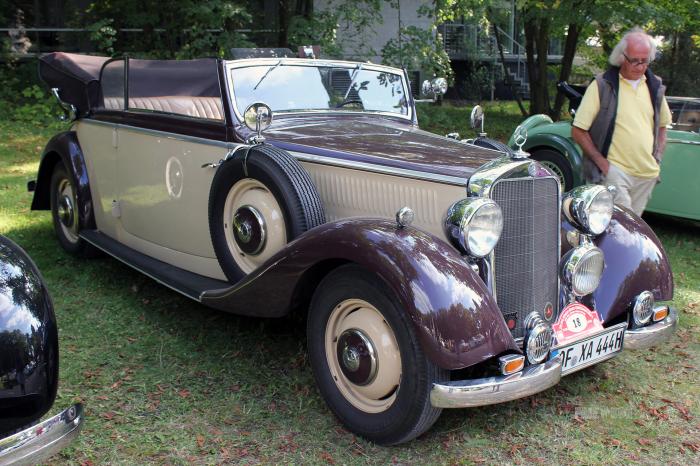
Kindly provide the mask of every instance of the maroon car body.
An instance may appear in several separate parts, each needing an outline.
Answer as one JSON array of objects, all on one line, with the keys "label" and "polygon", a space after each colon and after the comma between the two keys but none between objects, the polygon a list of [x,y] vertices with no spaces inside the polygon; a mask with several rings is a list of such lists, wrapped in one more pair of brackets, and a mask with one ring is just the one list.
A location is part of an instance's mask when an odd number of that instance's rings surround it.
[{"label": "maroon car body", "polygon": [[[556,384],[561,376],[617,355],[624,348],[644,348],[664,341],[675,330],[676,310],[654,302],[673,299],[673,280],[668,260],[657,237],[638,216],[613,206],[606,189],[589,186],[563,195],[558,178],[539,164],[482,137],[469,144],[419,130],[414,102],[405,72],[377,65],[319,60],[273,59],[173,62],[103,58],[53,54],[42,59],[42,75],[76,117],[71,129],[50,140],[42,156],[32,209],[52,209],[57,236],[67,251],[80,254],[92,246],[103,250],[175,290],[210,307],[241,314],[272,318],[307,309],[309,358],[321,393],[337,416],[350,430],[385,445],[410,440],[430,427],[443,408],[488,405],[527,396]],[[581,341],[604,348],[591,359],[569,357]],[[581,317],[590,319],[577,338],[568,340],[556,329],[579,324]]]}]

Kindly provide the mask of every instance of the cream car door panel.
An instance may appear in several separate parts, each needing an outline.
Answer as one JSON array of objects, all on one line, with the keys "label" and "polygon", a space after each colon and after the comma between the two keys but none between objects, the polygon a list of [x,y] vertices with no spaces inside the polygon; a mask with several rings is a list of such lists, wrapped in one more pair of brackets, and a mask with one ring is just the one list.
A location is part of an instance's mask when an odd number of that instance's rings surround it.
[{"label": "cream car door panel", "polygon": [[85,159],[89,180],[99,180],[99,182],[90,182],[90,189],[93,203],[96,225],[99,230],[113,238],[117,238],[117,220],[112,214],[113,203],[117,198],[116,174],[118,135],[117,125],[108,123],[86,120],[80,120],[74,127]]},{"label": "cream car door panel", "polygon": [[204,163],[221,160],[226,155],[226,147],[222,144],[201,142],[171,134],[123,126],[120,129],[120,140],[117,165],[120,217],[123,228],[130,234],[163,247],[200,257],[215,258],[208,226],[208,199],[211,182],[215,171],[211,168],[201,168]]}]

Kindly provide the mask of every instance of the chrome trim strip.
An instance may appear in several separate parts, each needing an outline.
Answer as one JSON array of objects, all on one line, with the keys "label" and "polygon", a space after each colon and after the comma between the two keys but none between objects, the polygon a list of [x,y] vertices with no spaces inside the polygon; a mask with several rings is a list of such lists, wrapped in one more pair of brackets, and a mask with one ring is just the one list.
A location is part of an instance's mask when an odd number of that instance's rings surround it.
[{"label": "chrome trim strip", "polygon": [[35,464],[42,462],[68,445],[78,436],[84,421],[83,408],[81,404],[77,404],[42,422],[4,439],[0,439],[0,464],[4,465]]},{"label": "chrome trim strip", "polygon": [[498,180],[520,170],[527,171],[527,166],[534,161],[529,159],[517,160],[513,160],[508,156],[504,156],[486,163],[479,168],[469,180],[468,189],[468,194],[471,196],[490,197],[490,192],[494,183]]},{"label": "chrome trim strip", "polygon": [[414,179],[438,182],[453,185],[466,187],[468,180],[465,178],[450,176],[393,167],[389,167],[363,162],[351,161],[293,151],[289,151],[296,159],[303,162],[316,163],[326,165],[372,172],[377,173],[405,177]]},{"label": "chrome trim strip", "polygon": [[112,253],[111,251],[92,241],[88,238],[82,235],[78,236],[95,247],[128,266],[139,272],[152,279],[158,283],[188,298],[196,301],[201,303],[201,296],[196,296],[190,295],[175,287],[169,284],[164,282],[155,276],[150,274],[131,263]]},{"label": "chrome trim strip", "polygon": [[625,331],[624,342],[624,349],[637,350],[650,348],[669,339],[674,334],[679,319],[677,310],[673,307],[669,307],[669,315],[663,320],[654,324],[648,325],[644,327],[635,329],[629,329]]},{"label": "chrome trim strip", "polygon": [[443,384],[434,384],[430,396],[431,405],[438,408],[460,408],[481,406],[505,402],[529,396],[543,391],[557,384],[561,378],[561,369],[562,359],[560,355],[555,358],[542,364],[528,366],[520,372],[507,376],[500,376],[469,380],[447,382]]},{"label": "chrome trim strip", "polygon": [[[279,62],[283,64],[291,64],[297,66],[307,66],[311,67],[328,66],[336,66],[352,68],[359,64],[362,64],[363,69],[386,72],[400,76],[402,80],[402,85],[405,95],[410,94],[406,77],[401,69],[391,67],[360,62],[356,62],[336,60],[315,60],[292,58],[255,58],[251,59],[232,60],[224,62],[231,106],[238,120],[242,122],[243,118],[235,104],[236,103],[235,94],[231,77],[231,69],[238,68],[256,66],[274,65]],[[277,111],[286,115],[323,114],[346,115],[378,115],[387,116],[413,121],[414,106],[408,105],[408,113],[405,115],[398,113],[374,111],[369,111],[355,112],[351,111],[313,110],[297,112]]]},{"label": "chrome trim strip", "polygon": [[700,145],[700,142],[698,141],[690,141],[675,139],[667,139],[666,143],[676,143],[692,145]]},{"label": "chrome trim strip", "polygon": [[190,142],[207,145],[226,148],[227,149],[235,149],[245,144],[237,144],[220,141],[214,141],[210,139],[203,138],[156,130],[128,125],[120,123],[107,122],[90,118],[83,118],[78,121],[93,124],[107,126],[113,128],[122,128],[139,132],[155,136],[167,138],[181,141]]}]

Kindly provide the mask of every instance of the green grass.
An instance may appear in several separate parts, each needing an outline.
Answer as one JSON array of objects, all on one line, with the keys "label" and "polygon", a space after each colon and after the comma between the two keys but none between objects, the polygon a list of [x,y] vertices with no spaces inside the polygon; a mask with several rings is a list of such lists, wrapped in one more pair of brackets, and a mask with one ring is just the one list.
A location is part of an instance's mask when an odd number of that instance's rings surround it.
[{"label": "green grass", "polygon": [[[391,448],[378,447],[347,432],[330,413],[315,388],[305,353],[304,324],[296,319],[265,320],[239,317],[202,307],[112,259],[78,260],[62,252],[54,236],[48,212],[30,212],[31,194],[26,192],[26,182],[35,176],[42,146],[60,127],[40,128],[0,121],[0,233],[11,237],[27,250],[42,271],[55,302],[60,338],[60,389],[52,414],[78,399],[86,405],[87,423],[77,442],[52,460],[53,464],[217,464],[221,463],[276,464],[498,464],[527,463],[570,464],[642,462],[646,463],[693,464],[699,461],[700,429],[700,226],[663,217],[649,219],[671,258],[676,284],[674,304],[681,310],[680,328],[670,343],[652,351],[626,354],[563,379],[557,387],[526,399],[495,406],[465,410],[446,410],[430,432],[411,443]],[[431,108],[428,128],[441,134],[456,128],[465,137],[470,108]],[[487,109],[487,130],[503,140],[520,119],[511,104],[501,104],[508,119],[503,124],[495,108]],[[427,112],[421,107],[421,123]]]}]

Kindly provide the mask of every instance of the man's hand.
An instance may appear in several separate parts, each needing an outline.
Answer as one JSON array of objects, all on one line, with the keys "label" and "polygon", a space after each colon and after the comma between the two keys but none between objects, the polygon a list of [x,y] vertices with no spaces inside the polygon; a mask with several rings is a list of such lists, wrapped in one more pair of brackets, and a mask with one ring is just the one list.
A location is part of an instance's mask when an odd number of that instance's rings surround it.
[{"label": "man's hand", "polygon": [[592,160],[600,170],[604,176],[607,176],[609,168],[609,162],[596,148],[588,131],[582,129],[572,125],[572,137],[577,144],[582,148],[584,155]]}]

